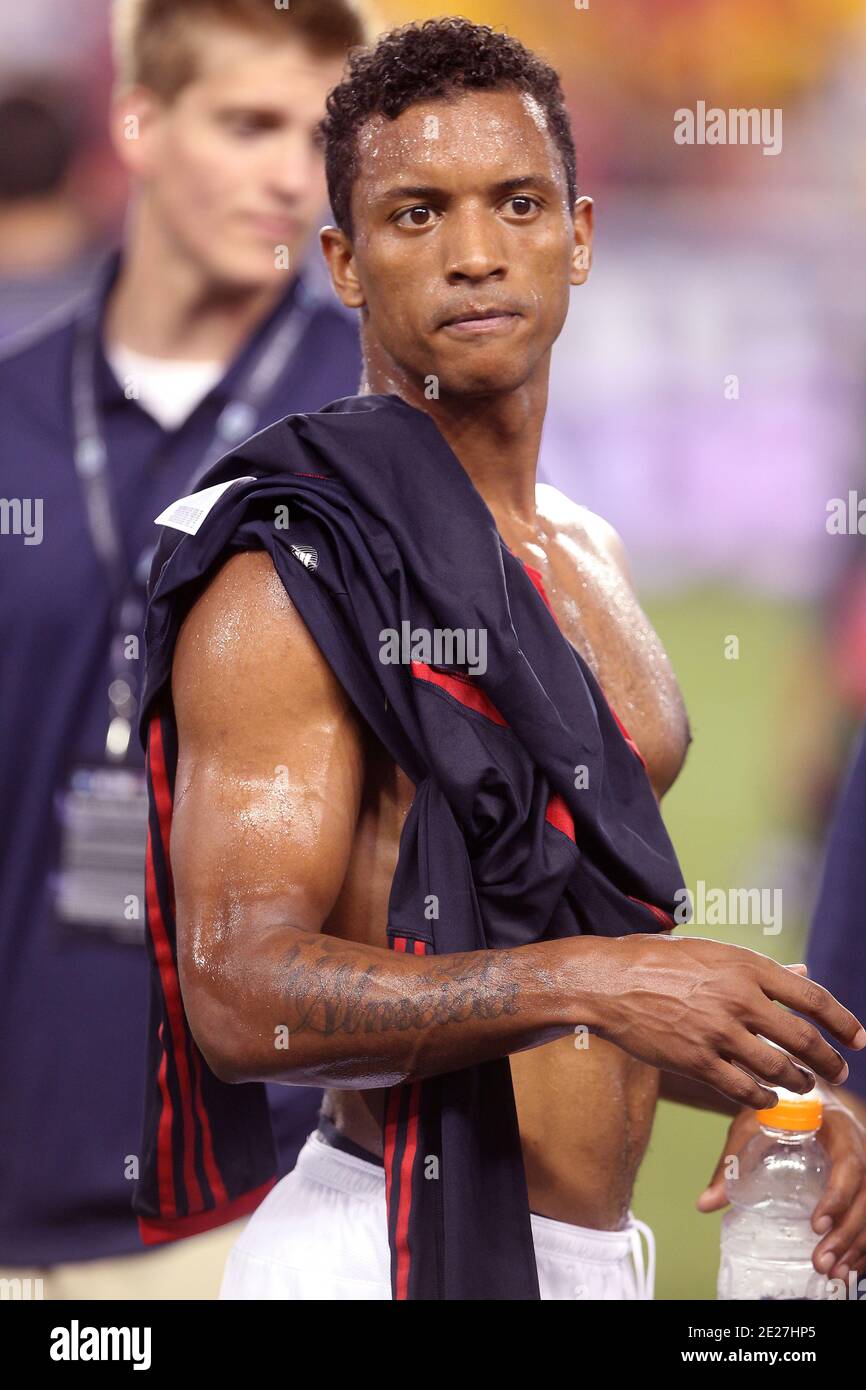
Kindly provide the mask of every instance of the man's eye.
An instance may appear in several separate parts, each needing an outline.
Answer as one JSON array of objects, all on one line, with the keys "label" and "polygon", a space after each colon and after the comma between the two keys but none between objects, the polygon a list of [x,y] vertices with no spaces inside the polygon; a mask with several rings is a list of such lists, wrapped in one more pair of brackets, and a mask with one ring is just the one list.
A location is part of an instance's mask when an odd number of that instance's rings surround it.
[{"label": "man's eye", "polygon": [[540,205],[537,200],[527,195],[514,195],[507,201],[511,204],[522,204],[526,206],[518,210],[518,216],[524,218],[527,214],[539,208]]},{"label": "man's eye", "polygon": [[267,123],[253,115],[238,115],[229,119],[227,123],[228,128],[232,134],[243,138],[255,136],[260,133],[267,127]]},{"label": "man's eye", "polygon": [[[414,220],[416,214],[423,214],[427,215],[431,214],[432,210],[428,205],[416,205],[415,207],[405,210],[396,220],[396,225],[424,227],[430,224],[426,221],[420,221]],[[406,217],[414,219],[410,222],[405,222]]]},{"label": "man's eye", "polygon": [[[404,211],[395,219],[396,225],[421,228],[429,226],[434,212],[429,205],[417,205]],[[538,200],[528,195],[514,195],[507,200],[509,204],[516,205],[515,210],[519,220],[526,220],[531,213],[539,209],[541,205]]]}]

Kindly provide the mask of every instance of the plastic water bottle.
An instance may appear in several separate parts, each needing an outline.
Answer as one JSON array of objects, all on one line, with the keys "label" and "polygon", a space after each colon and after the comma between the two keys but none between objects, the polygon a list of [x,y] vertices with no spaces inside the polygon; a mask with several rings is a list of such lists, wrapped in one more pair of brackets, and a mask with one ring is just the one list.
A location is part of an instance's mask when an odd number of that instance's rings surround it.
[{"label": "plastic water bottle", "polygon": [[822,1121],[823,1105],[816,1089],[803,1095],[774,1086],[779,1096],[778,1106],[756,1112],[761,1129],[740,1153],[738,1177],[725,1177],[726,1194],[731,1205],[723,1217],[720,1267],[717,1294],[719,1300],[787,1300],[825,1297],[827,1276],[816,1273],[811,1258],[820,1238],[811,1227],[811,1217],[828,1181],[830,1162],[817,1137]]}]

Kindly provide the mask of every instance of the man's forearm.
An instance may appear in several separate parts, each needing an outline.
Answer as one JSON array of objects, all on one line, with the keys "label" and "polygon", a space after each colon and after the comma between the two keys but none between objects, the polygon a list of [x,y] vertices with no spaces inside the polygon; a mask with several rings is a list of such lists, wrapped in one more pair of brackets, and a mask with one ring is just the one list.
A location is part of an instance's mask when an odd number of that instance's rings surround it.
[{"label": "man's forearm", "polygon": [[[222,970],[219,997],[208,989],[206,1001],[190,1008],[193,1031],[211,1067],[227,1081],[259,1080],[358,1089],[388,1086],[454,1070],[539,1045],[570,1033],[578,1021],[592,1025],[589,991],[589,959],[601,944],[595,938],[576,938],[509,949],[421,957],[291,928],[268,939],[236,970]],[[197,987],[183,990],[189,1003],[206,992]]]}]

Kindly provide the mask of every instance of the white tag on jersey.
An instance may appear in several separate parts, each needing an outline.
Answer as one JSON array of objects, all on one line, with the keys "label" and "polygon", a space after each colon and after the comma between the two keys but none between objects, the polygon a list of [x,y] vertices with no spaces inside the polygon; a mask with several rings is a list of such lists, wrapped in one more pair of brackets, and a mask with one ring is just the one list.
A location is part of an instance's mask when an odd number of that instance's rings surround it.
[{"label": "white tag on jersey", "polygon": [[156,524],[168,526],[192,535],[197,533],[210,511],[224,492],[237,483],[256,480],[251,475],[228,480],[222,484],[217,484],[175,501],[154,520]]}]

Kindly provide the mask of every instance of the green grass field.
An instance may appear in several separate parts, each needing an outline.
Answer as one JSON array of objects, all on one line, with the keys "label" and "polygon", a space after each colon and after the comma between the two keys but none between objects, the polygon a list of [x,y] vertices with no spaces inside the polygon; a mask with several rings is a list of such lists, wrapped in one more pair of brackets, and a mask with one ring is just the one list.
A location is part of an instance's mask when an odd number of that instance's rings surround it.
[{"label": "green grass field", "polygon": [[[744,884],[743,868],[772,836],[798,825],[801,810],[792,802],[790,758],[796,757],[797,693],[796,672],[797,653],[807,648],[814,631],[812,610],[720,590],[704,590],[647,602],[646,607],[669,652],[684,691],[694,738],[684,771],[664,803],[664,814],[690,887],[699,879],[723,887]],[[720,1155],[729,1123],[725,1118],[663,1101],[659,1106],[651,1144],[639,1178],[633,1205],[636,1214],[654,1229],[657,1245],[656,1298],[714,1299],[718,1263],[721,1214],[701,1215],[694,1201],[708,1181]],[[805,924],[802,919],[785,922],[780,935],[763,935],[755,928],[682,927],[677,929],[753,947],[788,962],[802,959]],[[732,635],[739,639],[739,659],[725,659],[725,640]]]}]

